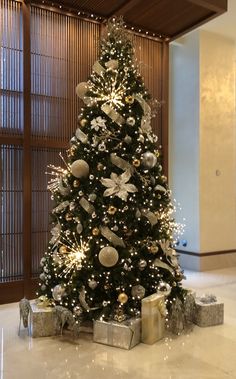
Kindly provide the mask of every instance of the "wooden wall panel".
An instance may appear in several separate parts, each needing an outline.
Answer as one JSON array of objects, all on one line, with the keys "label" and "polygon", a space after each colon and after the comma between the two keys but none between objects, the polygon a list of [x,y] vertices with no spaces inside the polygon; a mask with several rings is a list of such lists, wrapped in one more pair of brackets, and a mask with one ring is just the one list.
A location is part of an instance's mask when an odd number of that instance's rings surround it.
[{"label": "wooden wall panel", "polygon": [[53,138],[53,140],[68,141],[75,131],[77,117],[81,103],[75,95],[75,88],[78,83],[87,79],[98,53],[99,25],[95,23],[91,23],[83,20],[36,7],[32,7],[31,12],[31,51],[32,73],[32,136],[37,137],[42,137]]},{"label": "wooden wall panel", "polygon": [[1,190],[0,205],[1,210],[0,215],[0,282],[9,282],[19,280],[23,278],[23,257],[22,253],[23,233],[22,227],[23,223],[23,208],[22,197],[23,193],[22,180],[22,165],[23,153],[22,148],[8,145],[8,146],[1,145],[0,152],[0,186]]}]

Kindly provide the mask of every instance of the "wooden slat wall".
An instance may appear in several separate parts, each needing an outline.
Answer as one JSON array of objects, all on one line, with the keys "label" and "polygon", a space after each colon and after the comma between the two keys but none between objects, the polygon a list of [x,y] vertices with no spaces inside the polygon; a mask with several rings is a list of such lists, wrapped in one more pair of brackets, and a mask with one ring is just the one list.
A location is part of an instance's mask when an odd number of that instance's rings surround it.
[{"label": "wooden slat wall", "polygon": [[[136,62],[140,72],[143,77],[145,85],[152,97],[161,103],[163,101],[162,94],[162,84],[161,80],[162,74],[162,57],[163,43],[153,39],[147,38],[134,34],[133,38],[135,53]],[[156,117],[152,119],[152,125],[153,129],[158,136],[161,142],[161,115],[162,109],[160,108]]]},{"label": "wooden slat wall", "polygon": [[[49,213],[53,203],[47,190],[47,178],[45,174],[48,164],[63,165],[59,157],[60,150],[64,153],[77,126],[77,115],[82,104],[75,95],[75,87],[79,82],[87,80],[98,54],[98,44],[100,36],[100,24],[81,19],[40,7],[29,6],[9,0],[0,0],[0,41],[1,47],[0,76],[0,145],[1,151],[0,162],[1,208],[0,231],[1,254],[0,259],[0,303],[17,300],[25,294],[30,296],[39,271],[39,262],[47,246],[49,235]],[[163,69],[162,46],[161,42],[134,35],[137,60],[147,88],[156,99],[162,100],[162,82],[161,78]],[[161,131],[162,117],[160,112],[153,124],[160,141],[162,137]],[[28,66],[23,68],[23,55]],[[29,81],[22,81],[30,74]]]}]

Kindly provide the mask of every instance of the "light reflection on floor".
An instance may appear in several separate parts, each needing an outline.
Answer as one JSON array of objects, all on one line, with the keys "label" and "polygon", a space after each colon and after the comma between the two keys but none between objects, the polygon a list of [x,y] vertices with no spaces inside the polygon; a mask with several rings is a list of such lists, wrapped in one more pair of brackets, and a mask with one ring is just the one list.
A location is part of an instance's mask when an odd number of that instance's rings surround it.
[{"label": "light reflection on floor", "polygon": [[77,344],[68,338],[54,337],[33,339],[28,336],[26,331],[22,331],[20,337],[17,335],[19,318],[18,311],[18,304],[0,305],[0,379],[101,379],[181,379],[236,379],[236,361],[235,357],[236,345],[236,267],[202,273],[186,271],[187,279],[184,286],[196,289],[198,293],[214,293],[225,305],[225,321],[224,325],[206,328],[199,328],[195,326],[193,332],[177,337],[169,337],[151,346],[141,344],[129,351],[119,349],[93,343],[91,335],[87,334],[82,334]]}]

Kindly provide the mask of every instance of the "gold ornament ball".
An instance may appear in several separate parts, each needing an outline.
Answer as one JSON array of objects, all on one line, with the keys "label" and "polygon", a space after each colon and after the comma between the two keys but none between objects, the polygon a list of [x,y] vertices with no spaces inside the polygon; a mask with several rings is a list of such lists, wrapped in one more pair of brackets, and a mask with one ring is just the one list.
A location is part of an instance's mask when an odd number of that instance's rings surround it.
[{"label": "gold ornament ball", "polygon": [[113,247],[111,246],[107,246],[103,248],[102,248],[99,253],[98,258],[101,264],[106,267],[110,267],[115,266],[119,259],[119,255],[117,250]]},{"label": "gold ornament ball", "polygon": [[117,209],[117,208],[113,206],[109,206],[108,211],[107,210],[108,214],[113,215],[116,213]]},{"label": "gold ornament ball", "polygon": [[134,159],[132,163],[134,167],[139,167],[140,165],[140,160],[138,159]]},{"label": "gold ornament ball", "polygon": [[83,127],[87,124],[87,120],[85,119],[81,119],[80,122],[81,127]]},{"label": "gold ornament ball", "polygon": [[126,293],[122,292],[124,293],[120,293],[118,297],[118,301],[123,304],[124,304],[128,301],[128,297]]},{"label": "gold ornament ball", "polygon": [[71,171],[72,175],[76,177],[77,178],[84,178],[88,177],[89,173],[89,166],[87,162],[83,160],[79,159],[80,160],[75,160],[71,165]]},{"label": "gold ornament ball", "polygon": [[125,102],[128,104],[133,104],[134,100],[134,97],[130,95],[125,97]]},{"label": "gold ornament ball", "polygon": [[60,245],[59,251],[62,255],[63,254],[67,252],[67,250],[66,246],[62,245],[61,247]]},{"label": "gold ornament ball", "polygon": [[93,236],[97,236],[101,233],[100,232],[99,228],[96,227],[92,229],[92,232]]},{"label": "gold ornament ball", "polygon": [[66,213],[65,217],[66,221],[70,221],[74,218],[73,217],[70,213]]},{"label": "gold ornament ball", "polygon": [[158,250],[158,246],[154,245],[151,245],[149,249],[152,254],[156,254],[157,253],[159,249]]},{"label": "gold ornament ball", "polygon": [[80,181],[77,179],[73,181],[73,186],[74,188],[78,188],[80,185]]}]

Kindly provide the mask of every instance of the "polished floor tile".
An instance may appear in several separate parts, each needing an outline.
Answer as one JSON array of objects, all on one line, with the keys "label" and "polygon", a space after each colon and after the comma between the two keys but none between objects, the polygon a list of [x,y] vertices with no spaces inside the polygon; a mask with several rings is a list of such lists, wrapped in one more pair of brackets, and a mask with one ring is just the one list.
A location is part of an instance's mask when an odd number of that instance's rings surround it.
[{"label": "polished floor tile", "polygon": [[119,379],[236,379],[236,361],[235,357],[236,345],[236,268],[232,268],[200,273],[186,271],[187,280],[183,284],[187,287],[195,289],[199,294],[208,293],[214,293],[225,305],[225,321],[223,325],[205,328],[194,327],[193,332],[177,337],[169,337],[151,346],[140,344],[130,351],[123,350],[93,343],[91,335],[82,333],[77,343],[70,340],[69,336],[33,339],[28,336],[26,331],[22,330],[20,337],[17,335],[19,318],[18,309],[18,304],[0,305],[0,379]]}]

